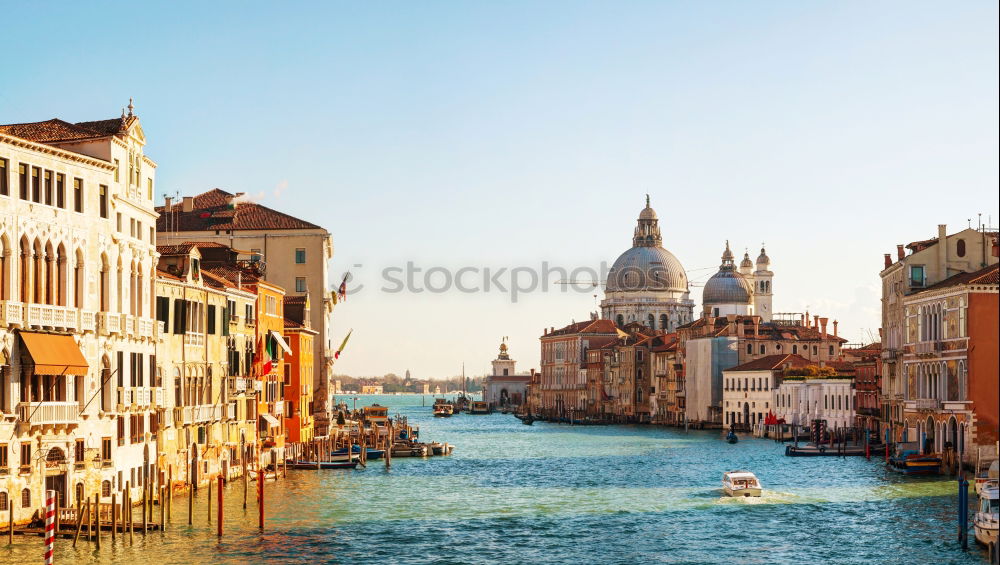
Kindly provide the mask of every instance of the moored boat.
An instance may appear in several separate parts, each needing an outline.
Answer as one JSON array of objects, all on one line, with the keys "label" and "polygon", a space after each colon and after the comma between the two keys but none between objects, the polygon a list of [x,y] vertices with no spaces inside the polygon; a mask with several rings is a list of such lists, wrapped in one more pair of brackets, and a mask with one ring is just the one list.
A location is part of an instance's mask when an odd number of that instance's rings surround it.
[{"label": "moored boat", "polygon": [[980,505],[973,518],[973,524],[976,541],[996,550],[998,539],[998,528],[1000,528],[1000,488],[994,483],[983,486],[979,494],[980,500]]},{"label": "moored boat", "polygon": [[483,401],[472,401],[469,411],[470,414],[490,414],[490,408],[488,403]]},{"label": "moored boat", "polygon": [[916,447],[916,443],[897,444],[896,453],[889,458],[888,465],[892,470],[909,475],[927,475],[940,473],[942,458],[937,454],[920,454]]},{"label": "moored boat", "polygon": [[723,489],[726,494],[733,497],[760,497],[762,491],[760,483],[756,476],[751,471],[741,470],[725,472],[722,479]]},{"label": "moored boat", "polygon": [[[366,455],[366,459],[371,460],[381,459],[384,455],[384,450],[370,448],[366,448],[365,455]],[[346,456],[348,453],[348,449],[344,447],[331,452],[331,456]],[[351,454],[355,456],[360,455],[361,451],[361,446],[357,444],[353,444],[351,451]]]},{"label": "moored boat", "polygon": [[357,461],[323,461],[319,462],[315,461],[308,461],[298,460],[290,463],[289,466],[295,469],[353,469],[357,467],[358,463]]}]

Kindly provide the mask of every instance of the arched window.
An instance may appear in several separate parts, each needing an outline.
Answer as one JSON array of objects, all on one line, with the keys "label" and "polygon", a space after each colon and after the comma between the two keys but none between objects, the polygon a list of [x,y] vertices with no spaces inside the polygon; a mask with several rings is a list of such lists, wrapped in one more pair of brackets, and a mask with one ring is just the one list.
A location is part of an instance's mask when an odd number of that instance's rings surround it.
[{"label": "arched window", "polygon": [[798,353],[798,349],[797,344],[793,344],[792,348],[792,352],[793,354],[797,354]]},{"label": "arched window", "polygon": [[624,323],[624,319],[623,315],[619,314],[616,317],[616,323],[619,327],[623,327],[625,325]]},{"label": "arched window", "polygon": [[82,482],[78,482],[75,487],[75,492],[76,500],[81,501],[85,500],[85,495],[84,486]]},{"label": "arched window", "polygon": [[669,329],[668,318],[666,314],[661,314],[659,318],[660,324],[660,329],[666,331],[670,330]]},{"label": "arched window", "polygon": [[964,239],[958,239],[956,246],[956,253],[958,257],[964,257],[966,253],[966,245]]},{"label": "arched window", "polygon": [[747,354],[752,354],[752,344],[747,344]]},{"label": "arched window", "polygon": [[23,488],[21,495],[21,504],[22,508],[31,508],[31,490],[28,488]]},{"label": "arched window", "polygon": [[101,487],[101,497],[111,497],[111,482],[108,480],[103,480]]},{"label": "arched window", "polygon": [[0,511],[4,512],[9,511],[8,505],[9,503],[8,495],[6,491],[0,491]]},{"label": "arched window", "polygon": [[655,329],[655,317],[653,314],[649,314],[647,318],[647,324],[650,330],[651,329]]}]

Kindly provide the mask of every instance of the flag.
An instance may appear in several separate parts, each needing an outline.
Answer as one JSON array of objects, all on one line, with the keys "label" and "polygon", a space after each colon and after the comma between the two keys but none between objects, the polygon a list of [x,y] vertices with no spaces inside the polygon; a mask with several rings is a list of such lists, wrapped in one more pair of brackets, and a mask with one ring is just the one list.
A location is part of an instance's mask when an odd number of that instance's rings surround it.
[{"label": "flag", "polygon": [[277,357],[276,352],[276,345],[275,341],[272,337],[268,336],[264,339],[265,355],[265,359],[263,365],[262,374],[269,375],[274,367],[274,362]]},{"label": "flag", "polygon": [[340,300],[345,300],[346,298],[347,290],[346,286],[346,282],[349,276],[349,273],[346,273],[338,290],[337,295]]},{"label": "flag", "polygon": [[340,354],[344,349],[354,329],[351,329],[342,342],[340,346],[334,355],[335,359],[339,359]]}]

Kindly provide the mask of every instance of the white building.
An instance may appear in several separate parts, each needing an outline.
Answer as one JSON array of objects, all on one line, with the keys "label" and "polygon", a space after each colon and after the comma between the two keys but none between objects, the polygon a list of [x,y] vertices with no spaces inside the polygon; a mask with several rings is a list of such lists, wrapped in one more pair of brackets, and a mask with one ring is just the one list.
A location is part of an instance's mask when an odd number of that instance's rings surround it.
[{"label": "white building", "polygon": [[826,421],[827,429],[832,429],[854,426],[855,415],[853,383],[853,378],[835,377],[820,378],[798,377],[786,377],[774,392],[773,404],[776,416],[789,424],[807,426],[814,420]]},{"label": "white building", "polygon": [[493,407],[520,406],[526,397],[528,385],[532,374],[516,374],[516,361],[510,358],[506,343],[501,343],[498,357],[492,361],[492,374],[486,377],[484,384],[483,400]]},{"label": "white building", "polygon": [[156,164],[142,153],[146,138],[131,104],[120,118],[74,123],[54,119],[42,122],[0,125],[0,406],[0,523],[8,521],[10,503],[14,505],[16,522],[25,523],[43,507],[44,489],[56,490],[62,507],[99,492],[105,501],[127,482],[135,488],[145,483],[156,463],[156,439],[162,393],[156,373],[153,289],[156,260],[153,197]]},{"label": "white building", "polygon": [[774,412],[775,391],[782,382],[782,371],[792,367],[805,367],[811,362],[800,355],[785,354],[783,355],[771,355],[750,361],[723,371],[723,401],[724,425],[729,426],[734,425],[741,429],[749,429],[762,423],[769,413]]},{"label": "white building", "polygon": [[605,299],[601,303],[602,318],[612,320],[620,327],[633,322],[637,322],[655,330],[672,331],[681,325],[691,321],[694,303],[690,298],[686,272],[677,258],[662,246],[662,238],[656,213],[650,206],[647,194],[646,206],[640,213],[633,239],[633,246],[620,255],[609,271],[606,283]]}]

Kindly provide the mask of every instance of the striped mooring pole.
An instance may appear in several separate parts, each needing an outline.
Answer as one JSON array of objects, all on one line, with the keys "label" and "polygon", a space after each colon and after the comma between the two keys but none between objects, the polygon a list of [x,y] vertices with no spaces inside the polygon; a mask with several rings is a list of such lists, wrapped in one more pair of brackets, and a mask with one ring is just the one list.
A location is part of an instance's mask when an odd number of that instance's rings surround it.
[{"label": "striped mooring pole", "polygon": [[52,565],[55,534],[56,493],[54,490],[46,490],[45,521],[45,546],[44,561],[45,565]]}]

